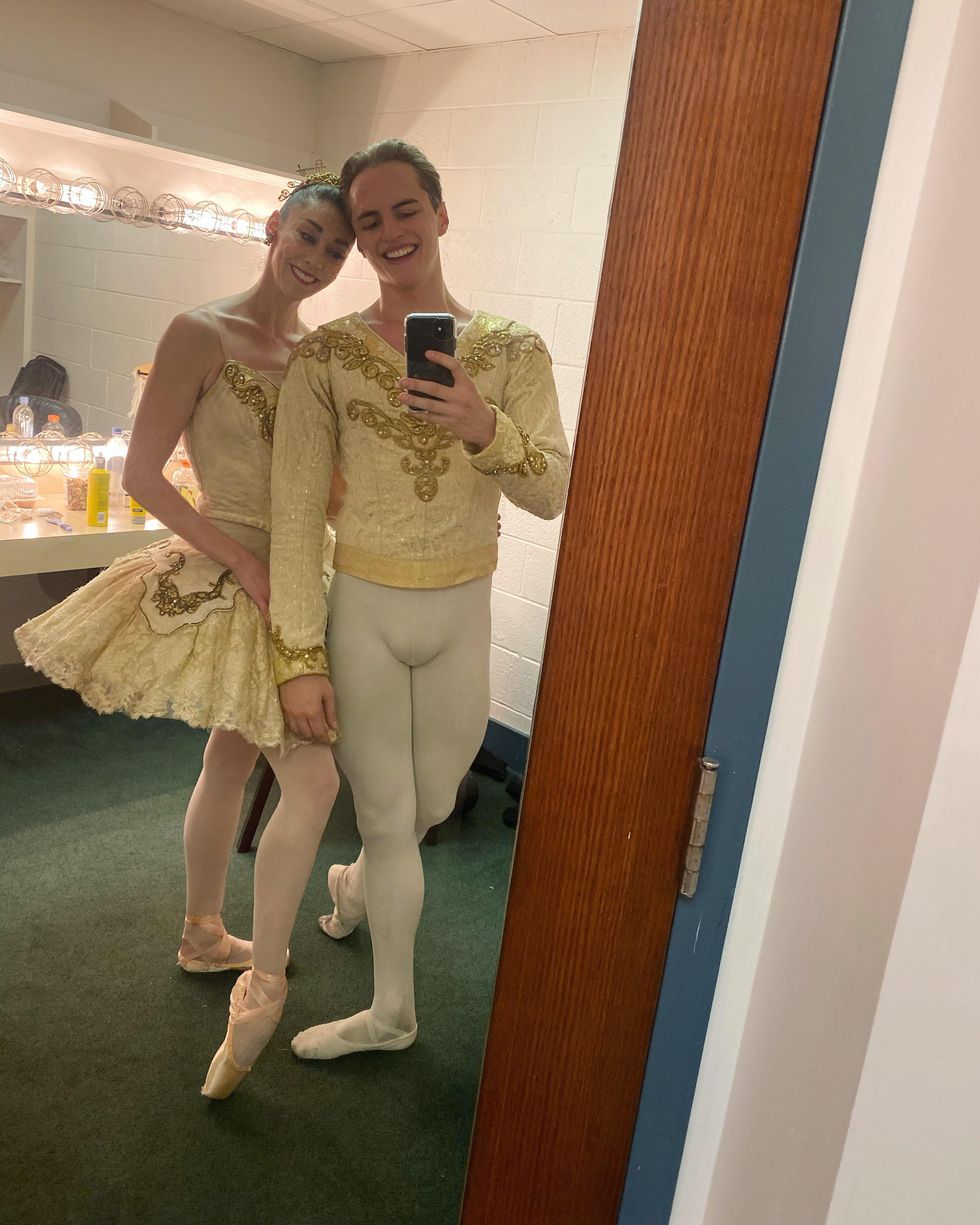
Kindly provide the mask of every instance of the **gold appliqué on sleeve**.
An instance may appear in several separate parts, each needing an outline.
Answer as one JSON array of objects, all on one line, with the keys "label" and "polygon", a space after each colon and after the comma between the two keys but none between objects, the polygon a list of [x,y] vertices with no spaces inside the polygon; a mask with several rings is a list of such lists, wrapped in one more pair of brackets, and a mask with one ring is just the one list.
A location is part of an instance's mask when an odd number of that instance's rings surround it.
[{"label": "gold appliqu\u00e9 on sleeve", "polygon": [[195,612],[205,603],[222,598],[227,583],[236,581],[230,569],[223,571],[208,590],[181,594],[173,580],[173,576],[177,574],[184,568],[187,559],[185,554],[177,552],[168,570],[160,574],[157,579],[156,589],[150,598],[161,615],[174,617]]},{"label": "gold appliqu\u00e9 on sleeve", "polygon": [[271,640],[277,652],[285,659],[291,663],[300,662],[312,672],[317,672],[321,671],[329,675],[327,664],[325,647],[321,645],[310,647],[289,647],[282,638],[280,626],[274,626],[271,632]]},{"label": "gold appliqu\u00e9 on sleeve", "polygon": [[268,397],[261,384],[249,376],[249,371],[239,363],[230,360],[223,368],[223,376],[235,395],[249,410],[258,422],[261,436],[267,442],[272,444],[276,411],[275,403],[270,404]]},{"label": "gold appliqu\u00e9 on sleeve", "polygon": [[402,457],[400,466],[403,472],[413,477],[416,496],[424,503],[431,502],[438,492],[438,479],[448,472],[450,465],[449,457],[437,453],[453,446],[457,441],[456,437],[443,427],[415,418],[407,411],[395,419],[390,417],[368,402],[354,399],[347,404],[347,415],[352,422],[360,421],[381,439],[393,441],[396,446],[411,452],[415,462],[407,455]]},{"label": "gold appliqu\u00e9 on sleeve", "polygon": [[525,476],[531,475],[538,476],[544,475],[548,467],[548,459],[544,454],[532,446],[528,433],[519,425],[515,424],[523,444],[524,455],[523,459],[515,463],[507,465],[500,465],[489,470],[479,469],[486,476],[510,475]]},{"label": "gold appliqu\u00e9 on sleeve", "polygon": [[508,361],[513,362],[523,354],[531,352],[536,349],[543,352],[547,351],[541,338],[535,333],[512,321],[504,321],[488,316],[483,332],[464,349],[457,354],[459,360],[469,375],[474,378],[480,371],[493,370],[495,363],[494,359],[504,355]]}]

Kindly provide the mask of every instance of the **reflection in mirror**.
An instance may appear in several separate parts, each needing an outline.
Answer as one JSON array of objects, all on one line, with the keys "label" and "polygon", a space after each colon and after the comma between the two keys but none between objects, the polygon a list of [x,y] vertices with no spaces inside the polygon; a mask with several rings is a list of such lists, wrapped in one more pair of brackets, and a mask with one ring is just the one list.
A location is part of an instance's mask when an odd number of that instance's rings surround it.
[{"label": "reflection in mirror", "polygon": [[[15,1048],[24,1058],[41,1035],[42,1068],[10,1090],[22,1131],[52,1154],[43,1179],[23,1153],[21,1197],[39,1219],[104,1219],[193,1220],[225,1221],[257,1209],[255,1186],[275,1186],[277,1220],[318,1221],[326,1207],[356,1222],[452,1222],[458,1213],[558,542],[565,459],[574,439],[632,49],[634,4],[565,36],[549,35],[543,2],[503,42],[416,52],[411,5],[396,19],[408,53],[325,65],[317,155],[336,170],[353,151],[386,136],[418,143],[443,178],[445,217],[419,192],[420,220],[398,207],[419,176],[404,164],[367,167],[351,188],[357,247],[322,292],[294,292],[305,327],[332,326],[301,345],[280,398],[285,353],[233,303],[267,273],[268,248],[4,206],[0,220],[0,255],[22,242],[30,283],[0,301],[1,393],[11,387],[25,356],[50,357],[67,377],[56,396],[74,428],[106,438],[131,429],[136,370],[153,364],[143,408],[171,422],[157,439],[137,425],[132,453],[158,454],[170,487],[201,482],[212,521],[219,498],[238,498],[226,553],[213,537],[194,540],[189,508],[127,468],[152,518],[136,524],[120,490],[101,534],[57,501],[71,472],[39,474],[38,501],[50,500],[74,530],[37,520],[0,526],[0,560],[8,855],[22,866],[6,915],[17,942]],[[318,847],[333,788],[329,751],[306,746],[267,761],[231,730],[212,740],[199,777],[207,726],[242,727],[232,712],[259,693],[316,693],[314,707],[284,704],[300,738],[311,717],[330,719],[313,589],[321,579],[302,530],[329,495],[323,457],[335,458],[309,414],[333,404],[347,489],[335,482],[329,510],[338,532],[329,635],[346,782]],[[397,405],[403,315],[444,310],[457,317],[458,388],[475,388],[485,418],[406,417]],[[47,675],[66,685],[79,641],[102,633],[101,671],[86,681],[89,704],[128,685],[132,713],[171,717],[96,716],[73,695],[24,670],[11,631],[41,615]],[[266,561],[269,480],[277,493],[271,589],[274,648],[258,632],[258,608],[224,574],[261,602],[269,592],[240,561],[242,549]],[[206,1081],[215,1097],[233,1094],[202,1121],[197,1094],[226,1026],[231,969],[249,965],[254,919],[256,971],[231,1011],[239,1026]],[[200,359],[193,330],[156,352],[170,321],[203,303],[232,299],[215,313],[219,358]],[[259,448],[275,414],[275,443],[235,491],[221,486],[244,430]],[[190,795],[186,862],[209,865],[180,932],[184,865],[177,831]],[[199,716],[188,716],[182,686],[200,661],[180,652],[187,641],[201,645]],[[177,421],[181,373],[204,360],[185,421]],[[147,1156],[148,1117],[167,1118],[168,1147],[159,1159]],[[242,814],[256,819],[239,844],[259,847],[256,859],[232,853],[225,892],[224,866]],[[236,604],[250,609],[234,652],[218,627]],[[377,541],[381,473],[390,539],[415,537],[407,553]],[[411,273],[412,260],[438,250],[445,279]],[[166,708],[139,709],[149,686],[159,684],[166,653]],[[279,1003],[287,937],[291,985],[282,1025],[274,1028]],[[88,580],[68,619],[42,618]],[[491,580],[496,494],[502,490],[499,558]],[[137,597],[113,620],[123,573]],[[412,931],[420,902],[419,837],[426,903],[412,954]],[[52,1122],[74,1138],[71,1157],[55,1149]],[[427,692],[424,665],[442,654],[445,667]],[[209,1171],[203,1182],[170,1178],[175,1167]],[[475,519],[489,523],[490,539],[467,537]],[[388,1053],[332,1057],[379,1045]],[[39,978],[37,961],[66,967]]]}]

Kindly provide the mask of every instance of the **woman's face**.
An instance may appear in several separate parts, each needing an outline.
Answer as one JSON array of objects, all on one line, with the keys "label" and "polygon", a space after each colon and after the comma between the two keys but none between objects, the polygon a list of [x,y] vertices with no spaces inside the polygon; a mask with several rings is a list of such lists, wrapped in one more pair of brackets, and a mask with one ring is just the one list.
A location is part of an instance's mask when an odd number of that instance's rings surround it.
[{"label": "woman's face", "polygon": [[341,209],[330,203],[303,202],[295,205],[283,216],[277,212],[269,219],[268,232],[272,239],[269,262],[278,286],[287,298],[298,302],[309,298],[333,282],[339,273],[353,245],[354,236]]},{"label": "woman's face", "polygon": [[438,266],[439,254],[438,240],[448,229],[448,218],[444,204],[434,209],[412,166],[402,162],[392,161],[361,171],[350,187],[350,206],[358,248],[375,271],[380,281],[406,288],[423,281]]}]

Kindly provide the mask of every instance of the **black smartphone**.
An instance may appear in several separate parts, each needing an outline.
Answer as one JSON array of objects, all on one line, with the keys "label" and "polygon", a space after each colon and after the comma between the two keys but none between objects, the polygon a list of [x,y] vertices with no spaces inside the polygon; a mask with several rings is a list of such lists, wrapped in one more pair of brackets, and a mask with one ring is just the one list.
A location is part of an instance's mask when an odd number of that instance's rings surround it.
[{"label": "black smartphone", "polygon": [[[405,318],[405,351],[408,377],[438,383],[451,388],[454,384],[452,373],[445,368],[425,358],[425,352],[435,350],[455,357],[456,323],[454,316],[448,313],[410,313]],[[430,398],[427,393],[417,392],[419,396]]]}]

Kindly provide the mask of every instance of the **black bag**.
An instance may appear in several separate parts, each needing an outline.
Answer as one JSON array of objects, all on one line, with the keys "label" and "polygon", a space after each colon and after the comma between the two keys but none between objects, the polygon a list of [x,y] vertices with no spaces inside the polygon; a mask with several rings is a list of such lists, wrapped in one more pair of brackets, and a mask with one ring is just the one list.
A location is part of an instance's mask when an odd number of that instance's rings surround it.
[{"label": "black bag", "polygon": [[53,358],[44,355],[40,355],[31,359],[19,372],[9,393],[12,397],[27,396],[38,396],[53,400],[61,400],[66,389],[68,378],[66,369]]}]

